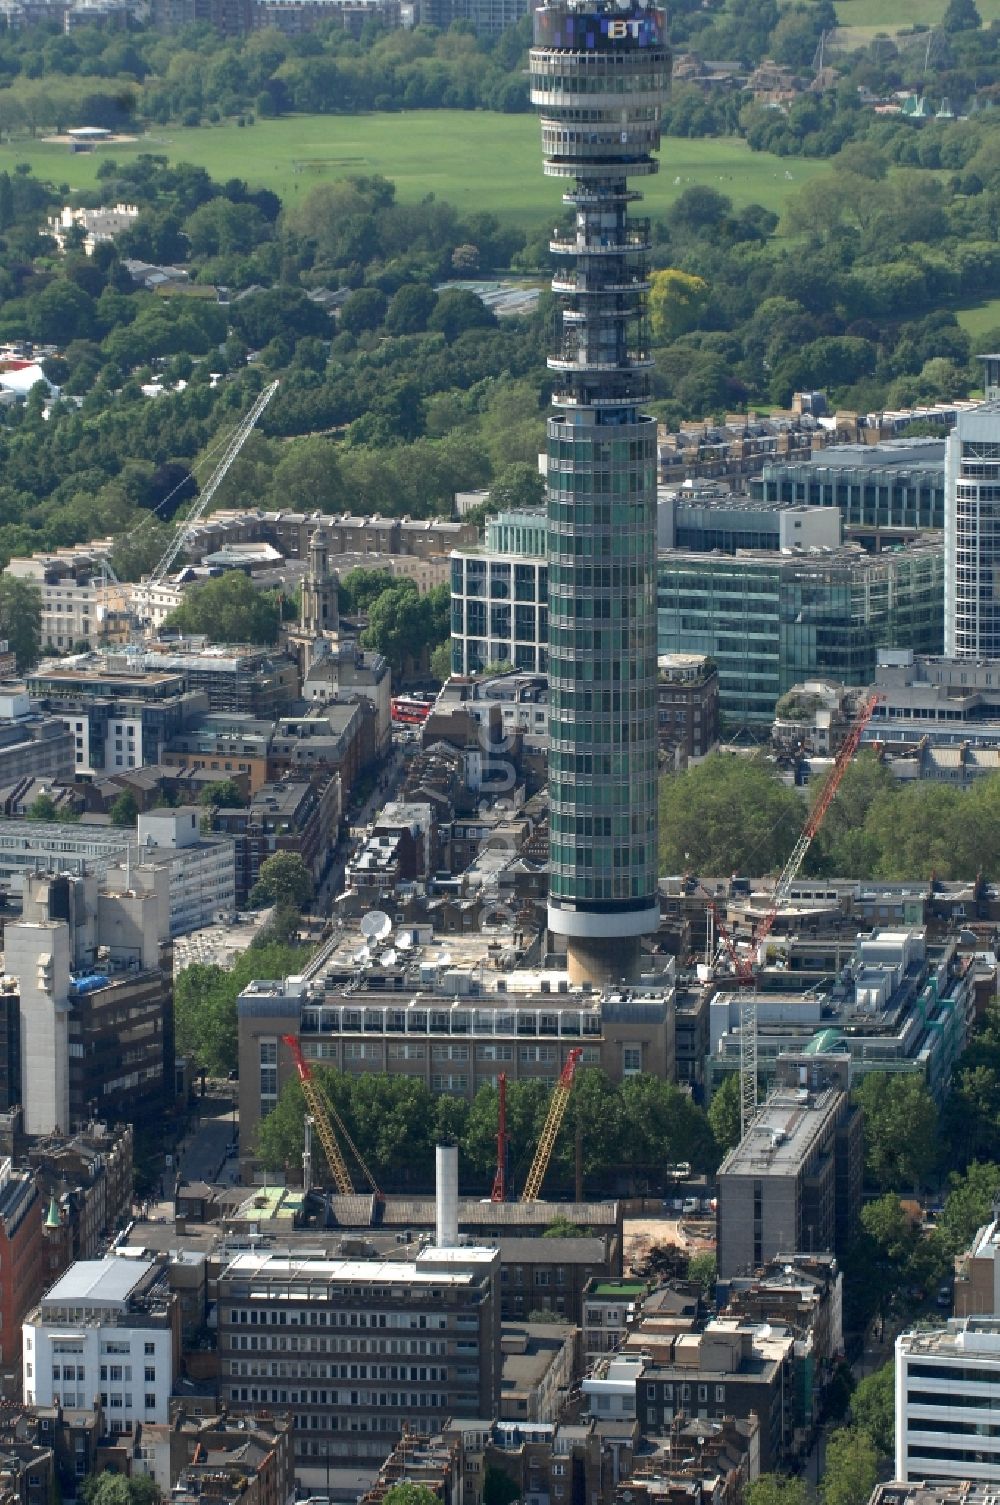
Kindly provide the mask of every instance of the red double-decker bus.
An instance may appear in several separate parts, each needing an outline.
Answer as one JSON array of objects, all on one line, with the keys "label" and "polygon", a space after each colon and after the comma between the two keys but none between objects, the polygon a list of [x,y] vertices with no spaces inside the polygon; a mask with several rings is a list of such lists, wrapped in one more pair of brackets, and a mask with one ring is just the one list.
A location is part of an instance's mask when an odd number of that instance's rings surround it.
[{"label": "red double-decker bus", "polygon": [[392,698],[391,705],[391,716],[394,723],[404,725],[420,725],[427,717],[432,707],[433,701],[420,698],[416,696],[401,695]]}]

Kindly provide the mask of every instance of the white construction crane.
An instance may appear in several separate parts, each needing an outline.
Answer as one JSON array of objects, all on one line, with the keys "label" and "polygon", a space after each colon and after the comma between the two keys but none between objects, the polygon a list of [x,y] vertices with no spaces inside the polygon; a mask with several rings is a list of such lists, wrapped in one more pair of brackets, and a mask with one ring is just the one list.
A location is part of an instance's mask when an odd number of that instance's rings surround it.
[{"label": "white construction crane", "polygon": [[163,582],[176,561],[263,412],[278,389],[279,381],[274,381],[262,391],[229,440],[219,464],[187,515],[178,527],[165,553],[146,579],[136,589],[135,597],[140,606],[140,615],[148,619],[152,592]]}]

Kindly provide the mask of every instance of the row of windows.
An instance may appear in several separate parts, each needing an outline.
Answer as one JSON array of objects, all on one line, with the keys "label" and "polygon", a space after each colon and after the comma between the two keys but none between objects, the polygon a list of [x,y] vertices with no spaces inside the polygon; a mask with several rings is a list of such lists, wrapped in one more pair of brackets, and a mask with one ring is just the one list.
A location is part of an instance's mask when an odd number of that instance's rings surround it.
[{"label": "row of windows", "polygon": [[[224,1352],[244,1351],[307,1354],[362,1354],[398,1356],[443,1356],[449,1352],[447,1339],[387,1337],[339,1337],[310,1333],[294,1333],[286,1331],[273,1334],[223,1333],[220,1346]],[[463,1342],[455,1346],[464,1352],[468,1346]]]}]

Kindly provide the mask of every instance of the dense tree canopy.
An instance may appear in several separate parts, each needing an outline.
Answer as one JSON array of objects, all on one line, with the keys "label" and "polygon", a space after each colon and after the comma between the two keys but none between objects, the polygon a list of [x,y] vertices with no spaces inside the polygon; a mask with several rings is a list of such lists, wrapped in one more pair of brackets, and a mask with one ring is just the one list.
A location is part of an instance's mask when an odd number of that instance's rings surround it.
[{"label": "dense tree canopy", "polygon": [[661,780],[660,805],[660,836],[661,870],[668,873],[696,872],[716,874],[743,873],[760,874],[779,870],[794,843],[806,815],[800,796],[779,782],[772,768],[760,758],[744,758],[715,754],[681,775],[671,775]]},{"label": "dense tree canopy", "polygon": [[276,641],[281,618],[279,601],[275,592],[262,591],[242,572],[230,571],[220,577],[189,587],[181,604],[166,620],[164,631],[176,630],[188,634],[205,634],[209,641],[220,643],[272,644]]},{"label": "dense tree canopy", "polygon": [[[578,1074],[567,1117],[546,1178],[546,1194],[553,1196],[574,1186],[576,1129],[580,1129],[587,1183],[613,1189],[660,1187],[666,1165],[685,1159],[701,1169],[716,1164],[719,1155],[704,1113],[679,1089],[654,1077],[638,1076],[615,1086],[598,1069],[586,1068]],[[381,1187],[428,1187],[433,1180],[434,1142],[445,1131],[459,1142],[462,1181],[471,1187],[489,1185],[495,1165],[498,1100],[495,1088],[482,1087],[472,1103],[431,1093],[420,1078],[368,1074],[360,1076],[320,1068],[315,1077],[350,1127],[353,1138]],[[549,1105],[550,1086],[539,1078],[509,1083],[507,1104],[511,1175],[518,1189],[527,1175]],[[277,1107],[261,1125],[258,1149],[270,1167],[295,1166],[301,1162],[303,1130],[301,1089],[296,1079],[285,1086]]]},{"label": "dense tree canopy", "polygon": [[[864,751],[848,770],[806,859],[806,872],[899,880],[921,878],[964,879],[1000,874],[1000,775],[985,776],[968,788],[925,782],[898,782],[873,754]],[[716,754],[681,774],[669,774],[661,780],[660,805],[661,871],[668,873],[765,873],[779,871],[805,821],[806,808],[800,794],[781,783],[776,768],[763,759]],[[823,784],[818,784],[810,796],[815,799]]]},{"label": "dense tree canopy", "polygon": [[228,969],[212,964],[195,963],[182,970],[176,979],[174,989],[174,1013],[178,1053],[193,1055],[197,1064],[213,1075],[224,1075],[237,1067],[237,997],[242,990],[253,978],[268,977],[279,978],[300,971],[308,959],[309,950],[300,946],[276,945],[245,951]]},{"label": "dense tree canopy", "polygon": [[261,908],[272,905],[282,908],[301,911],[307,908],[313,898],[313,882],[305,862],[298,853],[290,851],[277,851],[262,862],[258,878],[249,895],[250,907]]}]

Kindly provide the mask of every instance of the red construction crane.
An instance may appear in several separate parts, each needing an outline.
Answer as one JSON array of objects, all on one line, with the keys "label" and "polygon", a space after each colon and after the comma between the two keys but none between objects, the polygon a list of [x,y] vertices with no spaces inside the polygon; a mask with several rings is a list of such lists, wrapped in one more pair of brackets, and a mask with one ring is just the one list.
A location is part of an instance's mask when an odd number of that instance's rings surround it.
[{"label": "red construction crane", "polygon": [[881,696],[873,693],[861,705],[808,816],[801,833],[774,887],[769,907],[758,920],[748,947],[742,950],[726,925],[713,896],[702,888],[711,908],[721,941],[730,959],[738,986],[749,993],[741,1011],[741,1123],[744,1133],[755,1115],[757,1086],[756,972],[761,960],[763,946],[789,896],[806,854],[837,792]]},{"label": "red construction crane", "polygon": [[559,1078],[553,1090],[546,1119],[521,1199],[524,1202],[538,1200],[540,1189],[549,1165],[552,1153],[568,1104],[575,1072],[582,1055],[582,1048],[573,1048],[569,1052]]},{"label": "red construction crane", "polygon": [[506,1202],[508,1193],[508,1159],[509,1139],[506,1120],[506,1094],[507,1078],[505,1073],[500,1073],[498,1080],[498,1111],[497,1162],[490,1200],[495,1203]]},{"label": "red construction crane", "polygon": [[331,1119],[355,1159],[376,1198],[381,1199],[382,1195],[374,1178],[335,1107],[327,1102],[316,1085],[310,1065],[303,1055],[298,1037],[290,1034],[281,1037],[292,1053],[308,1108],[315,1125],[338,1191],[342,1195],[353,1195],[355,1190],[348,1167],[333,1129]]}]

